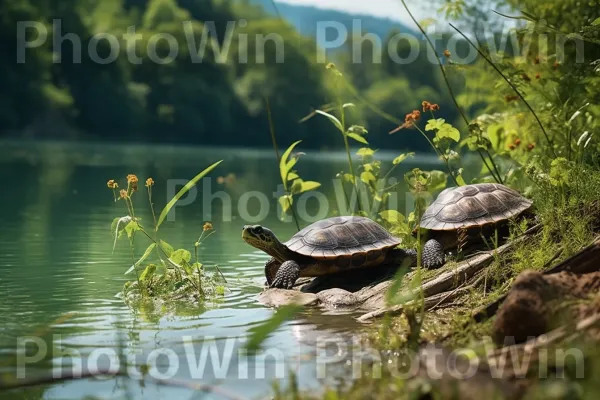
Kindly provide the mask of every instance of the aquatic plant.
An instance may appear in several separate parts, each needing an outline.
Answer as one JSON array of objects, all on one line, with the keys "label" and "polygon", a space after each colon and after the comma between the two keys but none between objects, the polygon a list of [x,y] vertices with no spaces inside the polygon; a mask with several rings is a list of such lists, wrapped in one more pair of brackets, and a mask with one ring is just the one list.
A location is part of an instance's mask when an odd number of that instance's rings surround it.
[{"label": "aquatic plant", "polygon": [[[220,161],[208,167],[184,185],[163,209],[157,219],[153,201],[152,193],[155,183],[151,177],[145,181],[150,209],[153,219],[153,228],[150,232],[142,223],[141,218],[136,216],[132,198],[138,190],[139,180],[134,174],[127,175],[127,189],[121,190],[119,198],[115,195],[119,185],[115,180],[111,180],[106,184],[112,191],[116,202],[122,200],[126,204],[127,215],[115,218],[110,229],[114,236],[113,253],[119,238],[126,234],[131,252],[132,264],[124,275],[135,273],[136,280],[126,282],[121,294],[126,302],[130,303],[145,299],[178,300],[201,302],[212,296],[224,294],[225,279],[216,265],[213,275],[207,274],[205,267],[200,261],[198,250],[203,241],[215,232],[211,223],[206,222],[198,239],[194,244],[194,261],[191,252],[183,248],[175,249],[158,235],[160,227],[175,204],[193,187],[221,163]],[[135,258],[135,241],[137,233],[143,234],[151,242],[139,259]],[[148,262],[155,253],[154,262]]]}]

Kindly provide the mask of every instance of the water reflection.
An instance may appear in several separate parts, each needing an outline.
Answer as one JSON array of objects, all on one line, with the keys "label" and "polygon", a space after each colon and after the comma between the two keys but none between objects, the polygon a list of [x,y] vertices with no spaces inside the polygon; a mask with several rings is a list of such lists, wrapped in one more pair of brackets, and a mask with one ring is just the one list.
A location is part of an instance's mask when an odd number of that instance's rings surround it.
[{"label": "water reflection", "polygon": [[[264,282],[263,268],[268,256],[246,245],[240,238],[240,227],[249,222],[241,217],[235,201],[248,190],[257,190],[267,195],[273,205],[266,224],[285,240],[296,232],[293,224],[280,223],[275,216],[276,202],[273,194],[280,178],[271,152],[224,149],[200,149],[168,147],[105,146],[52,144],[27,144],[4,142],[0,147],[0,176],[4,189],[0,202],[0,309],[3,319],[0,329],[0,371],[14,372],[17,336],[36,335],[52,340],[62,357],[54,357],[53,364],[68,367],[74,362],[66,352],[85,358],[98,349],[113,349],[122,356],[129,356],[138,367],[146,362],[152,351],[159,348],[172,350],[182,366],[175,375],[176,380],[195,377],[187,366],[190,347],[198,355],[213,342],[221,355],[231,351],[230,369],[207,368],[201,382],[220,385],[245,397],[255,397],[269,393],[272,381],[283,371],[285,381],[294,370],[303,387],[319,387],[323,384],[316,376],[317,343],[331,337],[339,337],[361,329],[351,315],[331,315],[308,309],[280,328],[264,345],[275,354],[284,354],[284,363],[273,355],[243,355],[241,350],[250,330],[270,317],[273,311],[258,304],[256,298]],[[113,218],[124,214],[123,204],[114,202],[105,182],[135,172],[142,180],[151,175],[156,182],[154,202],[163,206],[169,196],[165,188],[168,179],[188,179],[219,158],[226,161],[212,176],[235,176],[234,182],[210,180],[212,187],[227,193],[232,200],[231,206],[217,197],[212,198],[210,216],[203,200],[177,210],[175,221],[164,223],[160,233],[172,244],[192,250],[205,220],[211,220],[217,232],[201,248],[202,261],[208,265],[218,264],[229,281],[230,290],[222,300],[195,308],[179,308],[166,314],[153,308],[130,311],[115,295],[127,279],[123,274],[130,264],[130,254],[125,242],[120,242],[114,254],[109,226]],[[61,398],[80,398],[87,395],[109,398],[130,395],[137,398],[194,397],[189,389],[146,385],[131,380],[113,379],[108,381],[80,380],[56,385],[45,390],[31,389],[32,397]],[[345,167],[344,155],[309,156],[298,165],[306,180],[327,181]],[[140,195],[136,200],[137,213],[146,221],[153,220],[147,209],[147,199]],[[156,362],[162,372],[168,369],[164,357]],[[148,243],[140,243],[136,252],[141,255]],[[397,170],[399,177],[412,166]],[[246,362],[247,372],[238,370]]]}]

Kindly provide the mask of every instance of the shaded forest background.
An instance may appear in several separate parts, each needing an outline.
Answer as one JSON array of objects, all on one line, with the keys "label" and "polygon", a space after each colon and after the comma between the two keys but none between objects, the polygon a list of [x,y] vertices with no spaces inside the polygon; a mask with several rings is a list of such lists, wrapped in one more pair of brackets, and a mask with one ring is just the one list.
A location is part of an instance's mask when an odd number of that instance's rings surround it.
[{"label": "shaded forest background", "polygon": [[[379,35],[384,51],[381,63],[373,63],[373,46],[370,40],[359,42],[363,57],[354,63],[350,49],[358,38],[351,35],[344,48],[328,52],[328,61],[334,62],[359,94],[360,100],[349,92],[342,94],[345,101],[358,103],[347,123],[365,125],[369,131],[369,142],[373,147],[400,150],[429,151],[428,143],[418,135],[407,134],[387,135],[396,126],[371,111],[376,107],[400,120],[425,100],[443,105],[439,115],[464,130],[437,66],[428,59],[428,51],[421,35],[415,34],[420,55],[414,62],[404,65],[395,63],[387,54],[389,40],[398,32],[412,32],[411,28],[389,20],[297,6],[279,5],[280,19],[270,0],[5,0],[0,3],[0,28],[3,44],[0,51],[0,138],[46,139],[270,147],[265,97],[270,100],[276,130],[283,146],[297,140],[304,140],[304,147],[335,149],[342,145],[327,120],[315,118],[299,123],[315,109],[336,100],[336,92],[324,63],[317,63],[316,21],[337,21],[350,28],[353,18],[361,18],[363,30]],[[552,58],[535,65],[535,45],[525,64],[511,65],[511,47],[507,48],[501,67],[517,84],[539,111],[548,109],[548,118],[552,120],[557,106],[566,112],[580,107],[584,98],[594,93],[596,66],[588,61],[597,59],[597,47],[586,42],[586,63],[575,62],[573,45],[567,47],[567,56],[558,71]],[[434,0],[434,8],[445,7],[445,11],[434,14],[452,20],[453,7],[461,7],[459,24],[477,36],[498,38],[506,19],[494,14],[493,9],[515,14],[524,9],[532,10],[556,31],[582,33],[589,40],[596,31],[588,27],[599,14],[596,2],[578,6],[575,0],[554,5],[536,0],[452,1]],[[479,114],[521,109],[523,105],[508,101],[515,93],[479,58],[475,63],[483,68],[469,69],[457,64],[447,69],[449,78],[462,106],[471,117]],[[205,27],[214,21],[218,48],[225,42],[228,22],[246,20],[248,25],[236,23],[227,59],[222,63],[210,44],[201,63],[193,62],[182,21],[191,23],[196,47],[200,43]],[[26,63],[17,63],[17,25],[18,21],[39,21],[47,27],[48,36],[44,46],[26,50]],[[109,33],[120,39],[119,53],[114,62],[102,65],[92,60],[87,49],[92,37],[99,33]],[[171,34],[179,44],[178,57],[166,64],[153,63],[146,49],[155,34]],[[73,63],[75,46],[67,39],[60,46],[61,62],[57,64],[52,25],[56,18],[62,23],[61,35],[74,34],[81,40],[81,63]],[[268,41],[263,54],[254,52],[256,34],[280,34],[285,44],[284,63],[276,63],[276,45]],[[132,25],[142,37],[131,50],[122,39]],[[249,56],[246,63],[240,61],[239,46],[244,34],[248,37]],[[111,47],[105,39],[97,43],[98,57],[110,57]],[[398,57],[406,58],[412,48],[404,39],[397,46]],[[165,40],[157,42],[157,53],[162,59],[168,55],[169,49]],[[538,92],[550,90],[559,96],[555,106]],[[459,41],[456,51],[463,54],[469,47]],[[129,51],[142,59],[137,63],[129,62]],[[30,28],[26,40],[34,40],[38,34]],[[436,42],[441,55],[445,49],[444,40]],[[533,83],[528,75],[542,77]],[[262,54],[265,62],[256,61]]]},{"label": "shaded forest background", "polygon": [[[334,20],[349,25],[355,16],[306,7],[282,6],[283,21],[259,1],[189,0],[78,0],[69,2],[53,0],[4,0],[0,6],[0,29],[4,43],[0,65],[0,136],[13,138],[99,140],[113,142],[144,142],[213,145],[270,146],[264,97],[270,98],[277,131],[285,143],[304,138],[306,147],[333,148],[339,145],[338,139],[326,121],[315,119],[299,123],[312,110],[330,102],[335,98],[324,64],[316,64],[317,47],[312,30],[318,20]],[[361,94],[383,110],[401,119],[424,99],[442,103],[444,99],[435,67],[427,59],[423,50],[417,61],[408,65],[399,65],[384,56],[382,64],[374,64],[372,44],[365,40],[363,46],[363,63],[352,63],[350,53],[344,49],[328,54]],[[192,21],[197,46],[200,42],[205,22],[214,20],[220,45],[224,41],[227,22],[248,20],[246,28],[237,24],[226,63],[218,63],[209,45],[203,63],[192,63],[182,21]],[[135,54],[143,59],[137,65],[128,61],[126,45],[121,41],[119,57],[114,62],[103,65],[93,62],[87,50],[90,39],[96,33],[111,33],[121,40],[130,25],[143,37],[136,45]],[[377,147],[426,149],[428,145],[399,135],[391,137],[386,133],[395,127],[367,111],[356,111],[352,122],[365,124],[370,130],[370,142]],[[256,33],[278,33],[285,40],[285,63],[275,63],[275,44],[267,43],[264,64],[257,63],[252,50],[247,65],[238,61],[238,38],[241,33],[249,34],[249,49],[254,49],[253,38]],[[26,50],[26,63],[16,63],[17,21],[41,21],[48,28],[48,38],[43,46]],[[168,33],[178,38],[179,55],[173,62],[163,65],[151,61],[146,50],[148,40],[156,33]],[[54,63],[52,22],[56,17],[61,20],[63,37],[72,32],[82,40],[81,63],[73,63],[74,47],[68,39],[61,44],[61,63]],[[364,17],[363,29],[377,33],[384,44],[395,31],[393,21]],[[110,55],[109,43],[102,39],[98,44],[98,56],[104,58]],[[169,53],[164,40],[158,43],[158,54],[163,57]],[[34,40],[37,34],[29,28],[27,39]],[[400,48],[398,53],[404,57],[410,50]],[[405,32],[408,28],[398,24],[395,29]],[[295,27],[286,17],[301,26]]]}]

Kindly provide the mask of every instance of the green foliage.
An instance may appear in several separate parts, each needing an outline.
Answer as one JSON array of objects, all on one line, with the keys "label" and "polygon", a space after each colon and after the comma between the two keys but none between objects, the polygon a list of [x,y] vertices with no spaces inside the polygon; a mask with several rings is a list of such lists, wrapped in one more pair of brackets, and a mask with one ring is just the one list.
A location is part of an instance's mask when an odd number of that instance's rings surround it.
[{"label": "green foliage", "polygon": [[204,177],[217,167],[223,161],[218,161],[205,169],[196,176],[185,185],[169,202],[164,208],[161,213],[158,220],[157,224],[155,228],[158,232],[158,229],[164,220],[167,216],[169,212],[176,203],[182,197]]},{"label": "green foliage", "polygon": [[[120,294],[127,303],[137,307],[142,306],[146,300],[158,300],[168,302],[182,301],[196,305],[206,300],[211,296],[223,295],[225,289],[222,282],[227,283],[216,266],[218,273],[211,277],[205,274],[203,265],[198,260],[198,249],[202,242],[214,232],[211,223],[205,223],[200,237],[194,245],[195,262],[192,264],[192,253],[185,249],[175,249],[168,243],[162,239],[158,238],[158,227],[175,203],[200,180],[220,164],[219,161],[203,171],[186,184],[164,208],[160,218],[154,227],[150,234],[141,223],[139,218],[134,217],[135,213],[132,198],[138,190],[138,178],[134,175],[128,175],[127,190],[123,189],[120,193],[120,198],[125,203],[128,215],[124,217],[115,218],[111,226],[111,232],[115,237],[114,247],[118,238],[122,236],[123,232],[127,233],[132,257],[132,264],[125,274],[136,273],[136,282],[127,281]],[[138,231],[152,241],[141,256],[136,262],[135,257],[134,239]],[[150,177],[146,182],[147,192],[152,214],[155,215],[152,199],[152,189],[154,182]],[[114,193],[119,187],[113,179],[107,183]],[[141,269],[143,263],[152,258],[154,260]]]},{"label": "green foliage", "polygon": [[292,153],[296,147],[302,141],[297,141],[288,147],[279,161],[279,165],[280,173],[285,192],[278,200],[282,210],[282,218],[292,209],[294,200],[293,196],[318,189],[322,185],[318,182],[310,181],[304,181],[300,176],[297,171],[293,169],[296,165],[302,153],[292,155]]},{"label": "green foliage", "polygon": [[435,131],[435,135],[434,142],[440,142],[444,139],[450,139],[456,142],[460,142],[460,132],[450,124],[446,123],[444,118],[435,119],[429,120],[425,129],[427,131]]}]

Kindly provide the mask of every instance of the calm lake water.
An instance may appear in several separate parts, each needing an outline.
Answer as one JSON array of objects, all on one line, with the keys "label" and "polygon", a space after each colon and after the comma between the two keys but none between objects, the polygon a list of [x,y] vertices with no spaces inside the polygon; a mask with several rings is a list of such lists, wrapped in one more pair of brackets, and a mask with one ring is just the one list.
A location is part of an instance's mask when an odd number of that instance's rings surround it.
[{"label": "calm lake water", "polygon": [[[29,378],[47,376],[61,367],[68,372],[80,362],[85,370],[96,365],[102,368],[118,362],[135,370],[142,365],[156,366],[155,376],[170,376],[173,381],[202,383],[220,388],[228,394],[194,392],[184,386],[164,386],[129,378],[74,380],[7,394],[52,399],[107,398],[260,398],[269,395],[275,379],[284,386],[294,372],[302,388],[322,388],[349,374],[347,359],[331,365],[324,380],[316,367],[322,343],[336,337],[351,343],[351,335],[362,329],[352,315],[309,309],[286,323],[264,342],[265,351],[256,355],[245,355],[242,350],[245,340],[255,327],[271,317],[274,311],[256,302],[264,282],[263,266],[269,257],[241,241],[241,227],[258,216],[285,241],[296,232],[294,224],[279,222],[274,195],[280,178],[273,152],[235,149],[208,149],[184,147],[162,147],[48,144],[29,144],[2,142],[0,146],[0,177],[2,184],[0,219],[0,373],[17,374],[17,360],[24,361],[19,337],[40,337],[53,354],[25,365],[21,370]],[[116,295],[129,277],[123,275],[132,262],[126,239],[119,241],[113,255],[110,227],[113,218],[125,215],[123,202],[115,202],[105,183],[110,179],[123,180],[128,173],[155,180],[155,203],[160,211],[170,196],[168,185],[191,178],[210,164],[221,159],[225,161],[198,189],[195,201],[176,209],[175,216],[161,227],[161,237],[173,245],[191,250],[202,229],[204,221],[212,220],[216,233],[201,246],[201,260],[207,267],[217,264],[229,281],[229,291],[219,300],[194,309],[159,310],[131,310]],[[302,158],[298,166],[303,179],[323,182],[325,197],[333,198],[332,177],[346,167],[344,154],[315,152]],[[142,190],[135,201],[138,213],[149,226],[152,218],[147,209],[147,201]],[[404,172],[414,167],[431,168],[434,160],[411,160],[393,175],[400,180]],[[268,210],[261,209],[259,195],[247,196],[251,190],[268,197]],[[136,251],[138,258],[149,243],[139,237]],[[316,215],[316,199],[306,202],[311,215]],[[381,158],[390,161],[396,154],[381,153]],[[37,347],[33,344],[28,356],[35,357]],[[336,213],[335,202],[331,202],[329,215]],[[224,183],[219,183],[218,176],[228,177]]]}]

